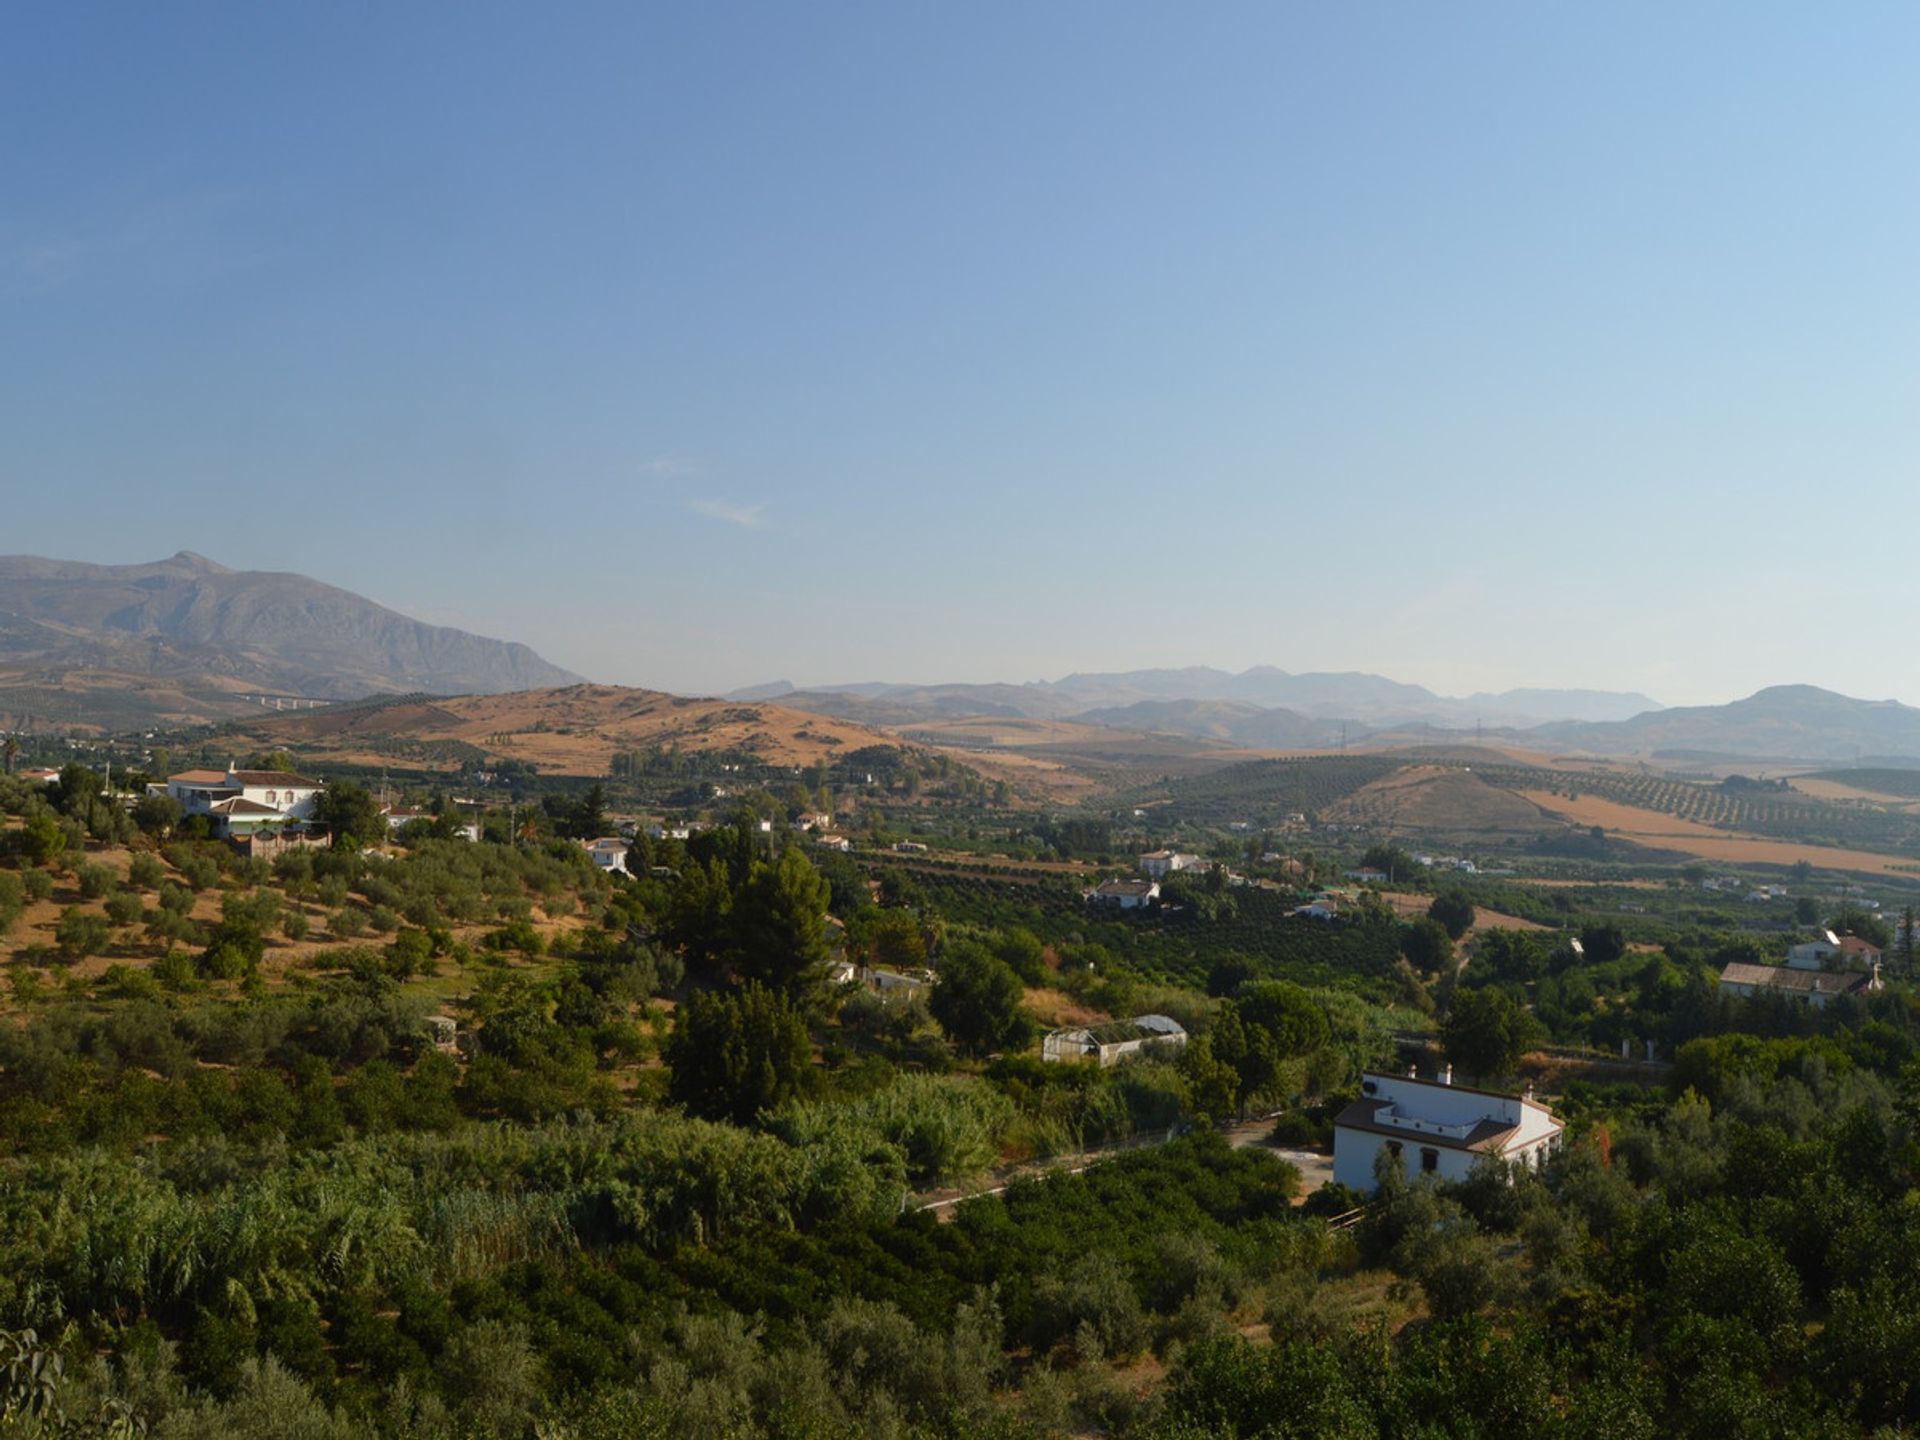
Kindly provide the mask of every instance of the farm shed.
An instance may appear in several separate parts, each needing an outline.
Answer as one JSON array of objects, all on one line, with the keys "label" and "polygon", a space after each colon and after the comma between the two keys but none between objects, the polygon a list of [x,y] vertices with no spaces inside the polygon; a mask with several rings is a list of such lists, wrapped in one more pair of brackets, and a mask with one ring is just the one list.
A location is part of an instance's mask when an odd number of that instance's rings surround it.
[{"label": "farm shed", "polygon": [[1188,1035],[1176,1021],[1164,1015],[1150,1014],[1137,1017],[1051,1032],[1043,1041],[1043,1059],[1050,1061],[1095,1059],[1104,1067],[1155,1042],[1183,1047]]}]

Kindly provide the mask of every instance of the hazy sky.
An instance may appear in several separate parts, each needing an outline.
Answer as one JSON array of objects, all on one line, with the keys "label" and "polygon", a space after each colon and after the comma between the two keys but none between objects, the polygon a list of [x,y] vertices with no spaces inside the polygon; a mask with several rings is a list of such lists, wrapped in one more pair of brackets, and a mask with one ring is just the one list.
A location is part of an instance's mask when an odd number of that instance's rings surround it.
[{"label": "hazy sky", "polygon": [[698,691],[764,681],[1015,679],[1160,664],[1373,670],[1454,693],[1528,683],[1642,689],[1669,703],[1718,700],[1786,680],[1920,702],[1907,639],[1920,591],[1920,9],[1912,5],[1128,4],[463,4],[36,5],[11,13],[0,62],[0,550],[126,562],[193,548],[235,567],[299,570],[431,619],[522,640],[593,678]]}]

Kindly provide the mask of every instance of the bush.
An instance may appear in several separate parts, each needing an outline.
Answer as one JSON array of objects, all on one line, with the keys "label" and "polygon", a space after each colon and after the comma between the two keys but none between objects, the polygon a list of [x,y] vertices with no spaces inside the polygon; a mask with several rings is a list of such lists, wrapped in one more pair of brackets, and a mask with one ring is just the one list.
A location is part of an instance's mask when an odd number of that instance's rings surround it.
[{"label": "bush", "polygon": [[80,895],[85,899],[92,900],[102,899],[115,889],[114,875],[107,867],[92,863],[82,863],[75,869],[75,876]]},{"label": "bush", "polygon": [[63,911],[56,924],[55,935],[61,956],[69,961],[101,953],[105,950],[111,938],[111,927],[105,916],[76,908]]}]

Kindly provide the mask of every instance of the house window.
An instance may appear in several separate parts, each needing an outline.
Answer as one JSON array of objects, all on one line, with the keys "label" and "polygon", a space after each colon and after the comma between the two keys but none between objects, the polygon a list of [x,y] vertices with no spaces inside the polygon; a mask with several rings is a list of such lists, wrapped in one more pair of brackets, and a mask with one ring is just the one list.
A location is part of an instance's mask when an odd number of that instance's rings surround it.
[{"label": "house window", "polygon": [[1396,1161],[1400,1159],[1402,1152],[1402,1144],[1397,1141],[1391,1140],[1387,1142],[1385,1147],[1388,1153],[1393,1156]]},{"label": "house window", "polygon": [[1438,1164],[1438,1151],[1430,1147],[1423,1147],[1421,1151],[1421,1168],[1423,1172],[1433,1172],[1437,1170]]},{"label": "house window", "polygon": [[269,805],[277,803],[277,793],[272,790],[266,791],[266,801]]}]

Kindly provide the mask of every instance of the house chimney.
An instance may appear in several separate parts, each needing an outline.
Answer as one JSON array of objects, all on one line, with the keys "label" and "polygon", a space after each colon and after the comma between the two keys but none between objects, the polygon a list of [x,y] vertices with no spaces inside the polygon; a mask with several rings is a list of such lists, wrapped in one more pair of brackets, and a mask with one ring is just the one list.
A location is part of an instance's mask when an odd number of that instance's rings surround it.
[{"label": "house chimney", "polygon": [[1439,1076],[1440,1083],[1447,1086],[1451,1086],[1453,1077],[1453,1066],[1449,1063],[1441,1068]]},{"label": "house chimney", "polygon": [[1418,1078],[1416,1064],[1409,1064],[1407,1068],[1407,1078],[1414,1079]]},{"label": "house chimney", "polygon": [[1533,1100],[1535,1094],[1533,1082],[1530,1080],[1526,1082],[1523,1093],[1523,1098],[1527,1100]]}]

